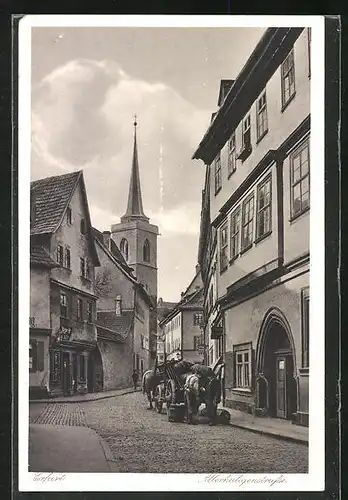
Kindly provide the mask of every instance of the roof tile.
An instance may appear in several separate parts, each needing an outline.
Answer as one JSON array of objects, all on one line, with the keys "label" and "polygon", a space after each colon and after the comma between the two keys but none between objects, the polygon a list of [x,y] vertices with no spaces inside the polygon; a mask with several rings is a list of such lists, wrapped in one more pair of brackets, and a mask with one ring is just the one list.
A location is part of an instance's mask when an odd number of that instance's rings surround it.
[{"label": "roof tile", "polygon": [[42,246],[35,244],[31,243],[30,248],[30,262],[31,266],[44,266],[52,268],[53,267],[59,267],[58,263],[53,260],[50,256],[48,252]]}]

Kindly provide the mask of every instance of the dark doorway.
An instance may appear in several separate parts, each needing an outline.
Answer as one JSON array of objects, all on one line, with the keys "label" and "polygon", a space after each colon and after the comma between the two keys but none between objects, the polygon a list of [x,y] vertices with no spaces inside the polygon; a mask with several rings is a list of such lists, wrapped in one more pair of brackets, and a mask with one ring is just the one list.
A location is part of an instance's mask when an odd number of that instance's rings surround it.
[{"label": "dark doorway", "polygon": [[[297,398],[296,381],[294,378],[294,361],[292,349],[288,335],[284,327],[280,323],[275,321],[269,325],[265,340],[263,364],[263,375],[267,384],[262,383],[259,387],[259,400],[268,405],[267,412],[269,416],[286,419],[292,419],[297,407]],[[262,388],[269,394],[262,394],[261,388]]]},{"label": "dark doorway", "polygon": [[63,352],[62,355],[62,379],[63,391],[63,395],[66,396],[70,394],[71,384],[71,369],[70,365],[69,352]]},{"label": "dark doorway", "polygon": [[78,374],[77,367],[77,357],[76,353],[73,353],[72,356],[72,392],[75,393],[77,392],[77,378]]},{"label": "dark doorway", "polygon": [[102,392],[104,388],[104,384],[103,381],[104,377],[102,360],[100,352],[97,346],[96,349],[89,353],[87,371],[88,375],[87,382],[88,392]]}]

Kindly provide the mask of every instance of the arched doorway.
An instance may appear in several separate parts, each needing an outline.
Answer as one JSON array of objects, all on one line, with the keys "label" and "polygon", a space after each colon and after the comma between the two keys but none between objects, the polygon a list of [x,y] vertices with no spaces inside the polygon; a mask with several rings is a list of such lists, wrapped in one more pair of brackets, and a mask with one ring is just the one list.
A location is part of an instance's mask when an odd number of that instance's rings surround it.
[{"label": "arched doorway", "polygon": [[257,406],[260,412],[269,416],[286,419],[293,419],[297,411],[297,384],[295,351],[290,327],[283,313],[278,308],[272,308],[266,315],[261,328],[257,351],[256,393],[257,399]]},{"label": "arched doorway", "polygon": [[103,367],[101,355],[98,346],[96,346],[95,350],[90,353],[88,363],[88,392],[99,392],[103,391]]}]

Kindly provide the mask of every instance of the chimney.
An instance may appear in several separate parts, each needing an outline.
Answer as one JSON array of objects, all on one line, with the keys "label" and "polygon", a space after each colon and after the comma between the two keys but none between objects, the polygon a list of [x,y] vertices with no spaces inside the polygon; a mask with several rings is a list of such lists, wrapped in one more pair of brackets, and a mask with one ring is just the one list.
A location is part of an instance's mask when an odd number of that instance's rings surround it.
[{"label": "chimney", "polygon": [[197,264],[196,267],[196,273],[197,275],[200,271],[200,264]]},{"label": "chimney", "polygon": [[110,250],[110,244],[111,232],[109,231],[103,231],[103,240],[104,246]]}]

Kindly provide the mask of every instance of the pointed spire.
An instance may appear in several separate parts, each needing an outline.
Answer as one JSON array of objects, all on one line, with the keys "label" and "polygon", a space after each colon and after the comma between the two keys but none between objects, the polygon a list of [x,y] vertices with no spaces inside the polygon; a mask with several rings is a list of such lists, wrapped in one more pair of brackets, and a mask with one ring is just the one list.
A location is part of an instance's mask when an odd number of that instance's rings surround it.
[{"label": "pointed spire", "polygon": [[129,189],[127,209],[125,215],[121,218],[121,222],[127,222],[131,220],[140,220],[149,221],[149,218],[145,215],[143,210],[141,190],[138,159],[137,142],[136,132],[137,122],[137,118],[135,114],[134,119],[134,140],[133,153],[132,166]]}]

